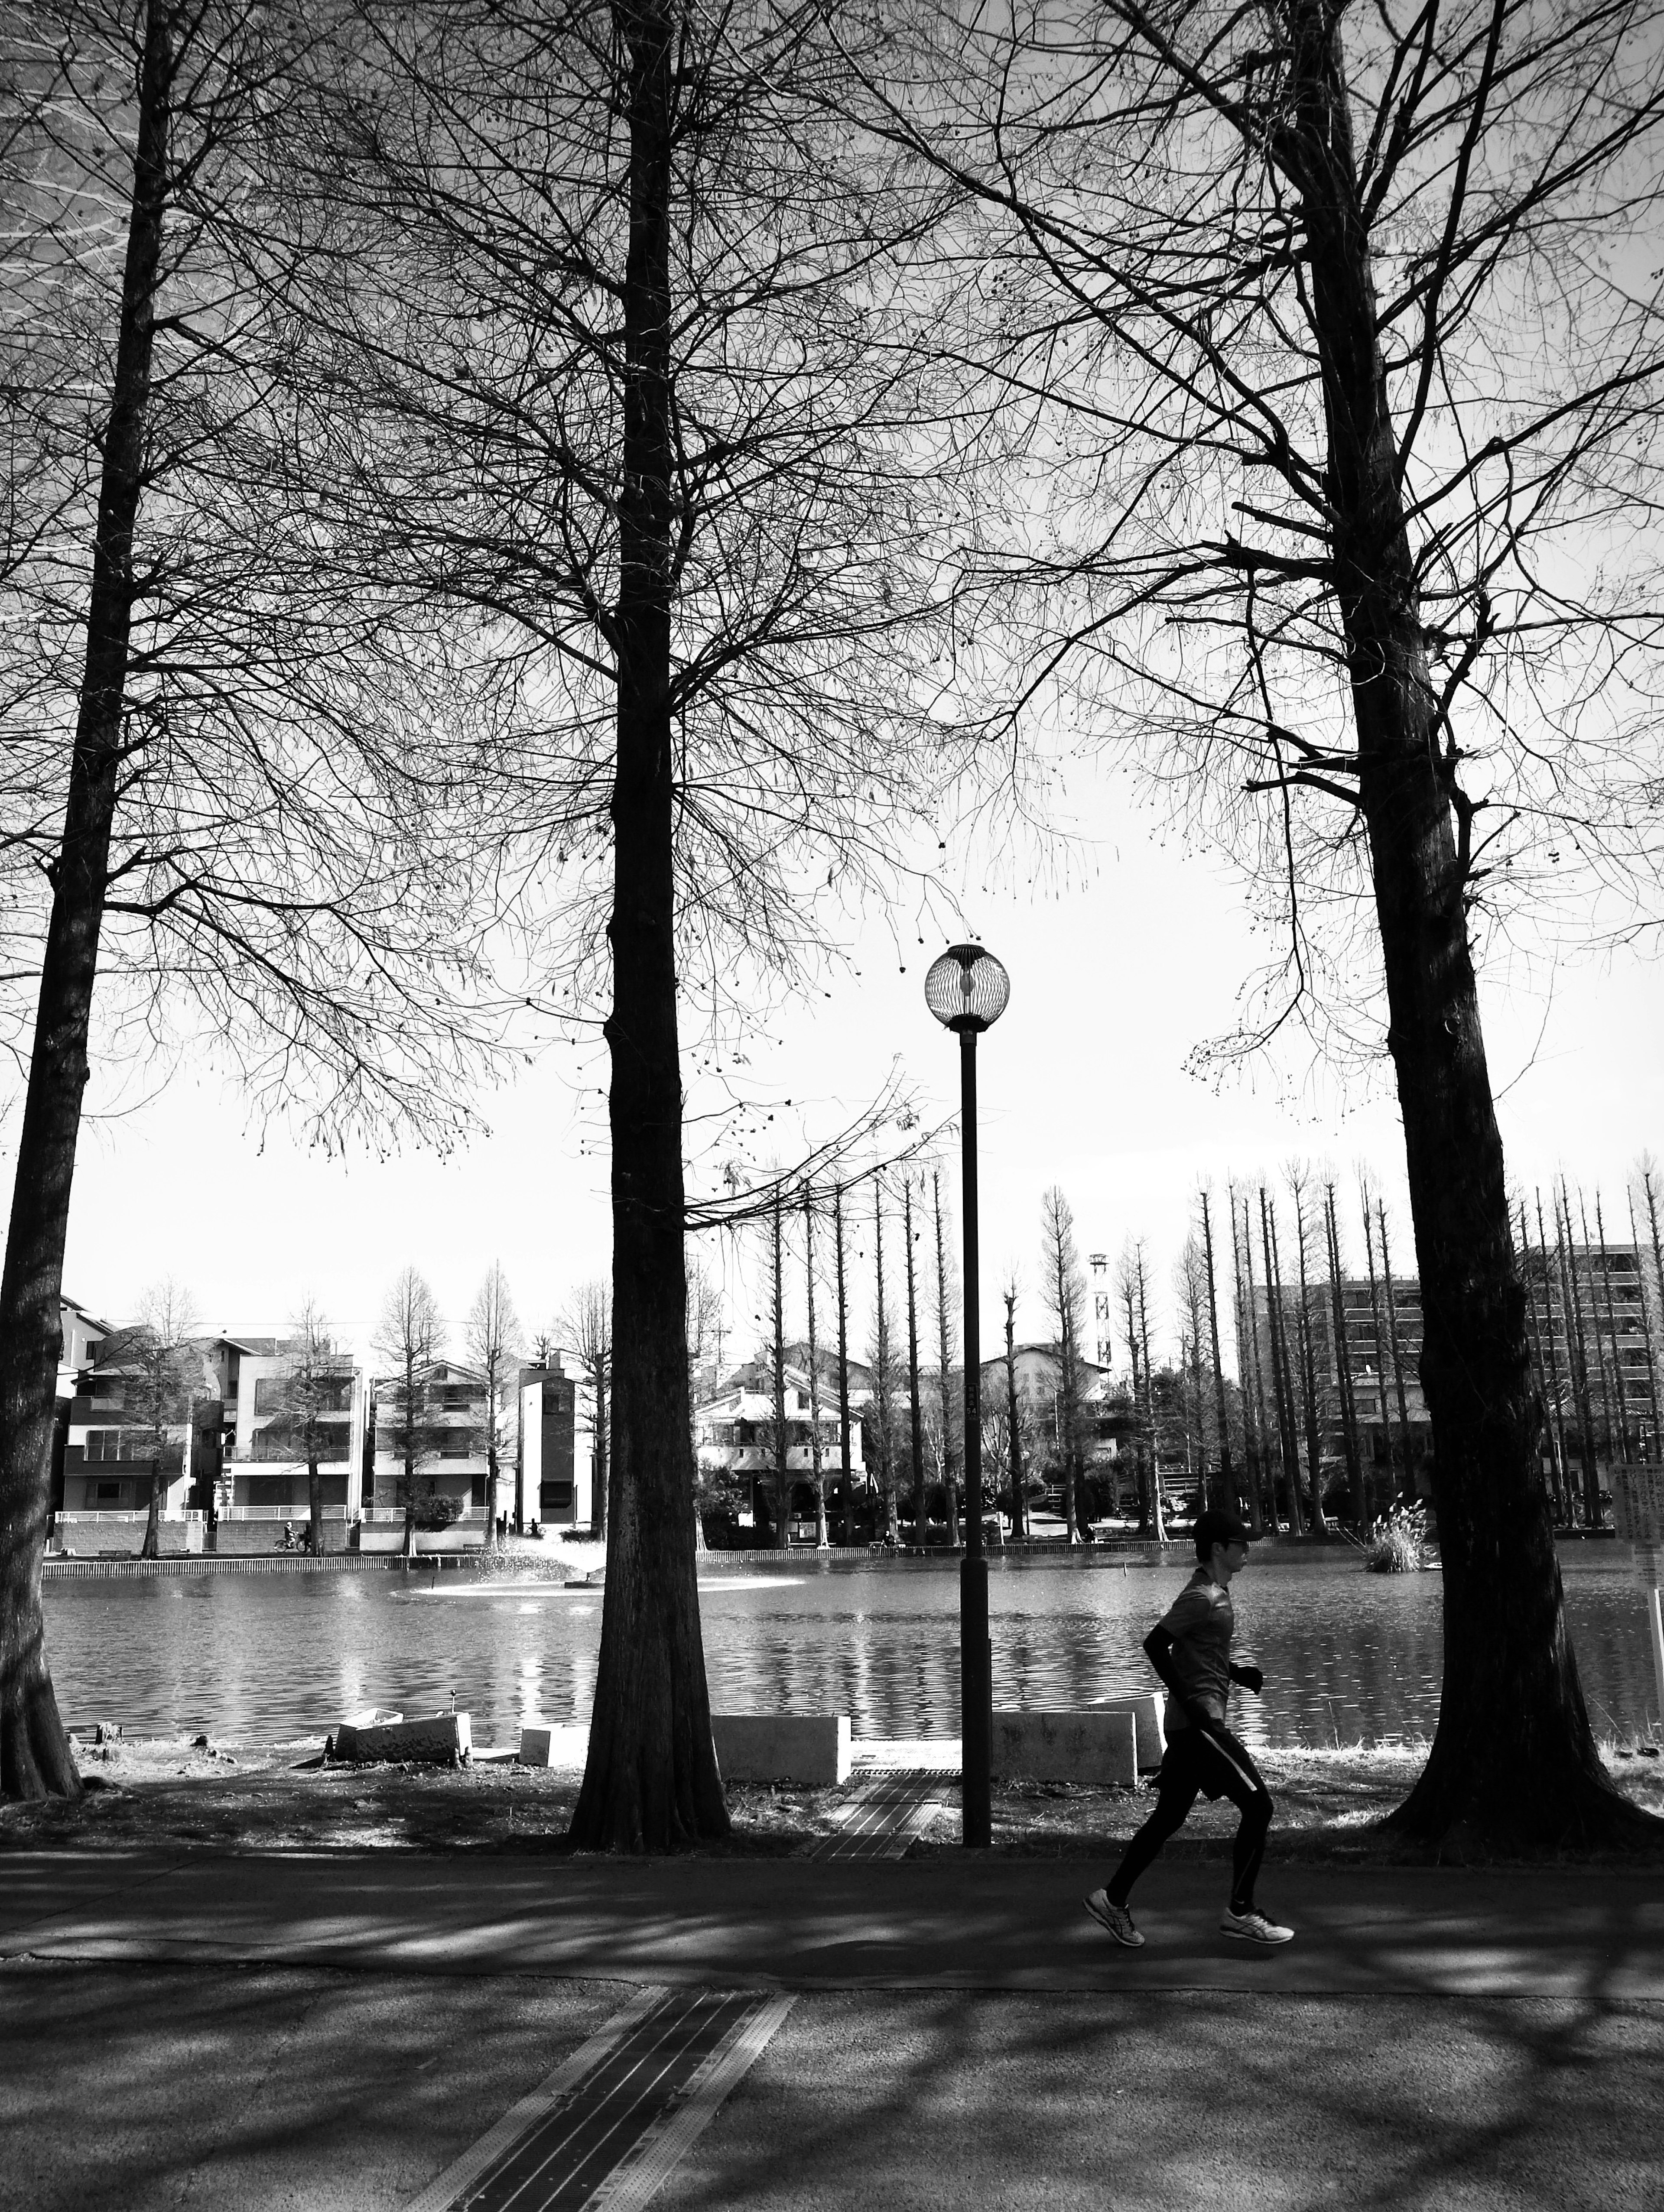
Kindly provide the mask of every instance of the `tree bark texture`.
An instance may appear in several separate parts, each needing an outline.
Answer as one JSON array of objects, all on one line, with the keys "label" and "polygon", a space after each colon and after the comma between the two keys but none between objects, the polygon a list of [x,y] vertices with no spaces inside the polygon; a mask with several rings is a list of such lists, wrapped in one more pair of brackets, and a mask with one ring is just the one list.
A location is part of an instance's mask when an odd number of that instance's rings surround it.
[{"label": "tree bark texture", "polygon": [[1431,680],[1404,504],[1343,59],[1339,13],[1325,0],[1299,0],[1284,18],[1291,40],[1289,106],[1271,128],[1271,154],[1299,194],[1326,409],[1332,550],[1356,718],[1360,796],[1370,853],[1424,1315],[1421,1375],[1436,1442],[1433,1480],[1443,1566],[1444,1667],[1440,1720],[1426,1768],[1393,1820],[1405,1835],[1441,1849],[1575,1844],[1657,1828],[1608,1784],[1595,1749],[1565,1622],[1547,1502],[1534,1472],[1539,1414],[1529,1389],[1525,1322],[1466,923],[1465,869],[1452,815],[1460,808]]},{"label": "tree bark texture", "polygon": [[712,1741],[692,1538],[693,1472],[686,1326],[685,1206],[674,937],[673,736],[670,693],[673,543],[670,248],[676,13],[661,0],[619,0],[613,12],[620,52],[620,98],[628,131],[630,228],[622,310],[625,367],[617,670],[617,760],[611,812],[614,839],[613,1003],[608,1019],[613,1243],[613,1406],[607,1558],[601,1640],[585,1775],[569,1835],[576,1847],[637,1852],[668,1850],[728,1832],[728,1820]]},{"label": "tree bark texture", "polygon": [[63,840],[53,886],[0,1292],[0,1796],[79,1796],[81,1783],[54,1697],[44,1645],[40,1577],[48,1512],[64,1255],[77,1145],[125,710],[135,586],[134,538],[141,494],[167,186],[172,43],[168,0],[149,0],[140,71],[138,128],[113,389],[105,431],[82,673]]}]

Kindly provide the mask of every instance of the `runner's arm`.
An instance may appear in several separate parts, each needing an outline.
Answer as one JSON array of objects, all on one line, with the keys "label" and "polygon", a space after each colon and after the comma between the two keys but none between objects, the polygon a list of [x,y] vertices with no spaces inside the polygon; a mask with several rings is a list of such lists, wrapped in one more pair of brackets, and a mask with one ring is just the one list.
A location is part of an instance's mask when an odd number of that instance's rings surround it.
[{"label": "runner's arm", "polygon": [[1233,1664],[1228,1668],[1229,1678],[1232,1683],[1242,1686],[1256,1696],[1262,1692],[1264,1678],[1261,1669],[1251,1665],[1244,1667]]},{"label": "runner's arm", "polygon": [[1173,1663],[1173,1637],[1162,1623],[1156,1624],[1144,1641],[1143,1648],[1150,1664],[1192,1726],[1212,1733],[1219,1726],[1211,1715],[1182,1687]]}]

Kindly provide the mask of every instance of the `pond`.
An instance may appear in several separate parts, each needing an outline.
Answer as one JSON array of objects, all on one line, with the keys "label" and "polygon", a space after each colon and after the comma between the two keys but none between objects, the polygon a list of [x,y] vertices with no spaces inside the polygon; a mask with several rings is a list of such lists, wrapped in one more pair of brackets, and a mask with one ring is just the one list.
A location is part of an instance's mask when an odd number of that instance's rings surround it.
[{"label": "pond", "polygon": [[[522,1719],[573,1720],[588,1712],[601,1626],[600,1590],[532,1583],[506,1588],[464,1573],[437,1577],[380,1571],[47,1580],[47,1644],[61,1709],[70,1723],[121,1722],[134,1735],[208,1732],[223,1740],[279,1741],[325,1733],[346,1712],[373,1705],[417,1711],[444,1708],[453,1691],[480,1744],[512,1743]],[[770,1571],[702,1577],[701,1614],[713,1709],[730,1712],[848,1711],[858,1737],[958,1735],[958,1570],[952,1561],[822,1563],[795,1554]],[[1346,1559],[1250,1569],[1235,1583],[1238,1658],[1259,1662],[1267,1679],[1259,1701],[1238,1694],[1233,1717],[1249,1744],[1380,1742],[1430,1734],[1436,1719],[1442,1649],[1440,1575],[1378,1577]],[[1115,1566],[1056,1558],[992,1561],[990,1587],[996,1705],[1070,1710],[1152,1683],[1141,1640],[1186,1577],[1182,1566]],[[1641,1586],[1614,1565],[1563,1568],[1569,1623],[1596,1734],[1634,1738],[1656,1705]]]}]

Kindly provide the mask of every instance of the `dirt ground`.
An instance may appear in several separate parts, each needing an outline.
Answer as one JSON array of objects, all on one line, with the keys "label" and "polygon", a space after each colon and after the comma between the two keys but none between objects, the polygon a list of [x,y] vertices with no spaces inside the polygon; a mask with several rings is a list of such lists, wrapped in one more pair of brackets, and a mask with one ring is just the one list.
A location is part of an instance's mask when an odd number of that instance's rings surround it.
[{"label": "dirt ground", "polygon": [[[0,1850],[60,1845],[79,1850],[163,1844],[237,1850],[521,1850],[564,1838],[578,1790],[576,1771],[525,1767],[506,1756],[484,1755],[459,1771],[411,1765],[345,1766],[322,1763],[316,1740],[259,1747],[176,1738],[84,1744],[78,1748],[88,1791],[79,1803],[0,1804]],[[1425,1758],[1425,1745],[1266,1752],[1260,1762],[1277,1805],[1272,1850],[1280,1856],[1362,1862],[1389,1857],[1394,1844],[1378,1823],[1406,1793]],[[1125,1839],[1145,1817],[1152,1798],[1148,1783],[1133,1791],[1061,1784],[1015,1783],[996,1786],[993,1810],[994,1849],[1021,1856],[1070,1856]],[[789,1856],[832,1830],[860,1771],[844,1790],[734,1783],[728,1791],[735,1833],[722,1852]],[[1664,1816],[1664,1759],[1626,1755],[1610,1744],[1602,1749],[1615,1784],[1638,1803]],[[1234,1830],[1234,1808],[1201,1802],[1186,1832],[1186,1847],[1210,1856]],[[943,1816],[910,1847],[914,1856],[958,1847],[957,1779],[942,1781]]]}]

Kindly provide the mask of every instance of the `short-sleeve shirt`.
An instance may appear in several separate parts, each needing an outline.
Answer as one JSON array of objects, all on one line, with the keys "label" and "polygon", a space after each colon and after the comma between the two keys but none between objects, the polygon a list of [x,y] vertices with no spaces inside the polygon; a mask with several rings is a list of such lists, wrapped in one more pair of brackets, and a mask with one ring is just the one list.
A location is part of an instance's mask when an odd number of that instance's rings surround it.
[{"label": "short-sleeve shirt", "polygon": [[[1222,1724],[1226,1718],[1229,1686],[1229,1650],[1234,1628],[1234,1613],[1228,1589],[1214,1582],[1204,1568],[1198,1568],[1159,1624],[1173,1637],[1172,1666],[1186,1695]],[[1167,1699],[1167,1728],[1169,1734],[1182,1731],[1192,1725],[1171,1693]]]}]

